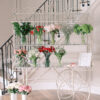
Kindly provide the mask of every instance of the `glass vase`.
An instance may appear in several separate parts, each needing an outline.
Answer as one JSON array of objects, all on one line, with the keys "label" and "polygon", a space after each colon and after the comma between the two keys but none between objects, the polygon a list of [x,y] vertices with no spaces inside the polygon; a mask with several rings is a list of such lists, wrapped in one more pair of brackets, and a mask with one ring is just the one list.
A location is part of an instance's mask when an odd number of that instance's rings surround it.
[{"label": "glass vase", "polygon": [[69,44],[70,42],[70,34],[67,34],[66,37],[65,41],[66,39],[66,44]]},{"label": "glass vase", "polygon": [[38,39],[38,44],[41,44],[42,43],[42,39],[40,35],[36,38]]},{"label": "glass vase", "polygon": [[85,44],[86,43],[85,39],[85,35],[82,34],[81,36],[82,44]]},{"label": "glass vase", "polygon": [[45,56],[45,67],[49,67],[50,65],[50,57],[51,53],[49,52],[43,52]]},{"label": "glass vase", "polygon": [[51,42],[54,46],[55,42],[55,33],[53,32],[51,32],[51,36],[52,38]]},{"label": "glass vase", "polygon": [[22,45],[24,43],[26,43],[26,36],[25,35],[21,35],[21,41]]},{"label": "glass vase", "polygon": [[31,59],[30,58],[30,62],[35,68],[37,65],[37,61],[39,57],[35,57]]}]

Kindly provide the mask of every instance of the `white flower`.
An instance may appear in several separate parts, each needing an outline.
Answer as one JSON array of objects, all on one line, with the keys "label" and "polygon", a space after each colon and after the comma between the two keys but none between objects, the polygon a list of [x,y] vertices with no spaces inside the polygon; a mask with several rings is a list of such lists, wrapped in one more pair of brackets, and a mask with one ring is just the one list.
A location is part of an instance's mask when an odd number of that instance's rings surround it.
[{"label": "white flower", "polygon": [[36,57],[40,55],[39,54],[38,50],[34,49],[35,50],[30,50],[28,53],[28,58],[31,58],[34,54]]},{"label": "white flower", "polygon": [[57,29],[58,29],[59,31],[60,27],[59,25],[50,24],[52,25],[48,25],[44,26],[44,29],[48,32],[50,32]]},{"label": "white flower", "polygon": [[59,25],[55,25],[55,29],[59,29],[58,30],[62,27]]},{"label": "white flower", "polygon": [[55,25],[53,24],[50,25],[50,29],[51,31],[55,30]]},{"label": "white flower", "polygon": [[18,89],[22,84],[18,82],[13,82],[15,83],[10,83],[7,87],[7,89],[11,89],[15,88]]},{"label": "white flower", "polygon": [[48,32],[52,31],[51,30],[50,25],[46,26],[44,26],[44,29]]}]

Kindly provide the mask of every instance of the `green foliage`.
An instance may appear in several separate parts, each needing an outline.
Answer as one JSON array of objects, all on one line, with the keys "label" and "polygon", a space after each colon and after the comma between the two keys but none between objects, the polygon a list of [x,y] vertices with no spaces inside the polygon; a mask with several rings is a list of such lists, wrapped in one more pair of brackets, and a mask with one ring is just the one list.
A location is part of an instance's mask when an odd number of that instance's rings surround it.
[{"label": "green foliage", "polygon": [[75,24],[74,27],[74,32],[78,34],[79,36],[80,32],[80,25],[79,24]]},{"label": "green foliage", "polygon": [[28,35],[28,34],[32,29],[33,31],[33,27],[30,22],[25,22],[21,23],[21,26],[18,22],[14,22],[13,25],[14,25],[15,33],[17,36],[21,37],[22,41],[22,43],[26,42],[26,35]]},{"label": "green foliage", "polygon": [[[25,56],[26,58],[26,54],[23,52],[20,53],[22,54],[17,54],[16,57],[20,60],[22,60]],[[17,50],[16,52],[18,52]]]},{"label": "green foliage", "polygon": [[23,35],[25,36],[26,35],[32,30],[33,30],[33,27],[30,22],[23,22],[21,25],[17,22],[15,22],[13,23],[16,35],[20,36]]},{"label": "green foliage", "polygon": [[61,60],[64,55],[65,55],[66,51],[62,48],[60,48],[58,52],[56,51],[55,50],[55,54],[58,59],[60,66],[61,64]]},{"label": "green foliage", "polygon": [[71,35],[73,31],[73,27],[72,27],[68,25],[65,26],[64,24],[62,27],[62,32],[63,32],[65,36],[66,42],[68,44],[70,39],[70,35]]},{"label": "green foliage", "polygon": [[14,88],[12,89],[8,89],[8,93],[14,93],[14,94],[18,93],[18,89]]},{"label": "green foliage", "polygon": [[74,27],[74,32],[79,35],[81,34],[81,38],[83,43],[85,43],[85,39],[84,35],[87,34],[92,33],[90,32],[94,29],[93,28],[90,24],[84,24],[80,26],[79,24],[75,24]]},{"label": "green foliage", "polygon": [[34,32],[37,36],[41,36],[43,33],[43,28],[41,28],[41,27],[37,29],[38,28],[34,27]]},{"label": "green foliage", "polygon": [[60,30],[56,29],[50,32],[51,34],[52,40],[52,44],[55,44],[55,33],[56,35],[59,31]]},{"label": "green foliage", "polygon": [[79,35],[80,34],[84,34],[82,35],[89,34],[93,29],[93,27],[89,24],[84,24],[80,26],[79,24],[75,24],[74,27],[74,32]]},{"label": "green foliage", "polygon": [[14,22],[13,24],[14,26],[15,32],[17,36],[21,36],[21,31],[20,26],[18,22]]},{"label": "green foliage", "polygon": [[35,26],[34,29],[34,33],[37,37],[39,44],[40,44],[42,40],[41,37],[44,31],[44,27],[42,26]]},{"label": "green foliage", "polygon": [[30,92],[22,91],[24,92],[19,92],[19,94],[26,95],[30,94],[28,93]]},{"label": "green foliage", "polygon": [[36,67],[37,63],[37,61],[39,57],[36,57],[35,54],[31,56],[30,59],[35,67]]}]

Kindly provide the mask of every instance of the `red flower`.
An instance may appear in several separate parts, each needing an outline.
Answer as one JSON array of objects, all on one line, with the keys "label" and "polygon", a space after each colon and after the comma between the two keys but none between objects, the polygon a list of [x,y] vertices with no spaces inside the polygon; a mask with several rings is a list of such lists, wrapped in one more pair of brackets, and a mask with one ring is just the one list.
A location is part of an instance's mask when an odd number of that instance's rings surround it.
[{"label": "red flower", "polygon": [[42,27],[40,26],[36,26],[37,29]]},{"label": "red flower", "polygon": [[44,26],[41,26],[41,28],[44,28]]},{"label": "red flower", "polygon": [[14,54],[18,54],[19,55],[23,53],[26,54],[28,52],[25,50],[14,50]]},{"label": "red flower", "polygon": [[36,29],[38,29],[38,26],[36,26]]},{"label": "red flower", "polygon": [[48,51],[51,52],[52,52],[51,48],[48,48]]},{"label": "red flower", "polygon": [[30,34],[33,35],[34,33],[34,31],[30,31]]},{"label": "red flower", "polygon": [[49,47],[51,48],[52,52],[55,52],[55,48],[53,46]]},{"label": "red flower", "polygon": [[38,26],[38,28],[41,28],[41,26]]},{"label": "red flower", "polygon": [[22,50],[22,51],[25,55],[27,52],[26,50]]},{"label": "red flower", "polygon": [[51,46],[50,48],[47,48],[43,46],[39,48],[38,47],[39,52],[45,52],[43,51],[54,52],[55,50],[55,48]]},{"label": "red flower", "polygon": [[45,32],[45,30],[42,31]]},{"label": "red flower", "polygon": [[37,29],[38,32],[41,30]]}]

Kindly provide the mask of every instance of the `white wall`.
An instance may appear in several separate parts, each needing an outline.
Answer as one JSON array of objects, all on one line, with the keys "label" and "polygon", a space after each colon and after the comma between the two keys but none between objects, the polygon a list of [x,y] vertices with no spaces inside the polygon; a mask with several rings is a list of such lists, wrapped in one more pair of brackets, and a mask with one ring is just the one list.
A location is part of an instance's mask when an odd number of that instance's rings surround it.
[{"label": "white wall", "polygon": [[[15,5],[16,0],[0,0],[0,47],[11,35],[12,33],[13,35],[12,31],[13,33],[12,28],[11,21],[13,21],[13,17],[16,17],[14,15],[16,14],[14,14],[16,10],[15,11],[16,7],[16,3]],[[18,4],[18,11],[22,12],[23,14],[23,12],[26,13],[24,12],[29,13],[34,13],[35,10],[40,6],[43,1],[46,1],[44,0],[37,0],[39,1],[35,0],[17,0]]]},{"label": "white wall", "polygon": [[0,45],[1,47],[2,43],[4,43],[8,38],[11,34],[12,32],[11,27],[11,23],[10,23],[12,15],[12,2],[11,1],[13,0],[0,0]]}]

